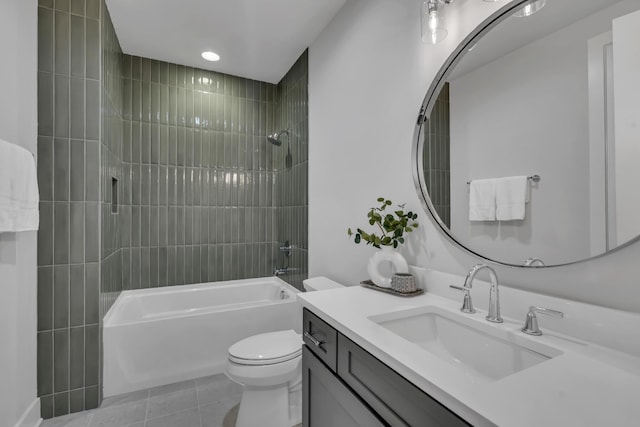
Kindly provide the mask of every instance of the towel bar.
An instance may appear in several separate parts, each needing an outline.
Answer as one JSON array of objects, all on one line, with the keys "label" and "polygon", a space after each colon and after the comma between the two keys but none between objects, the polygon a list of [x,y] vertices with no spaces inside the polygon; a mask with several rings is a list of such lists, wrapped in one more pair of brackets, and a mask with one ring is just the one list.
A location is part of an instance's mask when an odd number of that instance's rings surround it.
[{"label": "towel bar", "polygon": [[[541,179],[540,175],[536,174],[529,176],[526,178],[531,181],[536,183],[540,181]],[[467,184],[469,184],[473,181],[469,180],[471,181],[467,181]]]}]

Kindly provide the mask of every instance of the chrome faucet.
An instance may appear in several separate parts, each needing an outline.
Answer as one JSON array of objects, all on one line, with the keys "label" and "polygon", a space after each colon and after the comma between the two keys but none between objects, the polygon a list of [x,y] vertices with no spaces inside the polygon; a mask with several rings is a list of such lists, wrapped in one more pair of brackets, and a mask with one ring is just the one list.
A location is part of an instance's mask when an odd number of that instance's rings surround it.
[{"label": "chrome faucet", "polygon": [[467,298],[469,301],[469,305],[473,311],[465,311],[463,304],[462,312],[474,313],[475,311],[471,305],[470,292],[474,278],[481,270],[486,269],[488,270],[491,284],[490,289],[488,314],[485,320],[496,323],[502,323],[503,320],[500,315],[500,309],[498,283],[497,276],[494,269],[485,264],[475,264],[467,274],[463,287],[449,286],[455,289],[461,290],[466,292],[465,299],[465,305],[467,302]]},{"label": "chrome faucet", "polygon": [[523,266],[530,267],[544,267],[545,265],[543,261],[540,258],[536,257],[532,257],[527,259],[526,259],[524,264],[523,265]]},{"label": "chrome faucet", "polygon": [[277,267],[274,269],[273,276],[280,276],[285,275],[289,273],[294,272],[300,270],[297,268],[293,267],[277,268]]},{"label": "chrome faucet", "polygon": [[521,331],[527,334],[537,336],[543,335],[538,326],[536,314],[537,313],[543,314],[558,318],[563,318],[564,314],[559,311],[541,307],[535,306],[530,306],[526,317],[525,324],[521,329]]}]

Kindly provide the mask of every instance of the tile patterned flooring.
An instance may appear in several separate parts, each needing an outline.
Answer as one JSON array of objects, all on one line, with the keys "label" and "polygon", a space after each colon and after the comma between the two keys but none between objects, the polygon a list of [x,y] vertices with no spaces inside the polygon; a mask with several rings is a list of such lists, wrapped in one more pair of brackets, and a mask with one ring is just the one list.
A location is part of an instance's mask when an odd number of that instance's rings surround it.
[{"label": "tile patterned flooring", "polygon": [[231,427],[235,424],[236,406],[241,400],[242,387],[231,381],[224,374],[177,383],[105,399],[100,408],[97,409],[46,420],[42,423],[40,427]]}]

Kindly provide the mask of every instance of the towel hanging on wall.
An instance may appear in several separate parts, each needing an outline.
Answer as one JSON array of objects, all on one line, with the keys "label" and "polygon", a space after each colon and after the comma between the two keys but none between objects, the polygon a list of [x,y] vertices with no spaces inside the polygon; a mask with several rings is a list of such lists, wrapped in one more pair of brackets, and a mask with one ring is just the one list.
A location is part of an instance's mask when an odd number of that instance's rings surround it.
[{"label": "towel hanging on wall", "polygon": [[525,219],[525,205],[527,201],[528,185],[528,176],[514,176],[510,177],[499,178],[495,180],[496,196],[496,218],[498,221],[521,220]]},{"label": "towel hanging on wall", "polygon": [[37,182],[37,175],[34,157],[29,151],[15,144],[0,140],[0,232],[18,232],[39,230],[39,194]]},{"label": "towel hanging on wall", "polygon": [[469,197],[469,221],[496,221],[496,194],[495,179],[479,179],[470,182]]}]

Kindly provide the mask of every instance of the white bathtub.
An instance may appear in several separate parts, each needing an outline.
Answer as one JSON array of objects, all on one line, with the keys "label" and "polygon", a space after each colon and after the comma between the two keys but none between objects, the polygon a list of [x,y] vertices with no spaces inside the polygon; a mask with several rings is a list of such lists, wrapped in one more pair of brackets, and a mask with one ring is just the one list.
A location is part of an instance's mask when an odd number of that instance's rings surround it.
[{"label": "white bathtub", "polygon": [[276,277],[261,278],[171,287],[123,291],[105,317],[103,330],[104,396],[108,397],[134,391],[223,372],[229,346],[241,339],[255,334],[284,329],[301,330],[301,315],[296,295],[299,291]]}]

